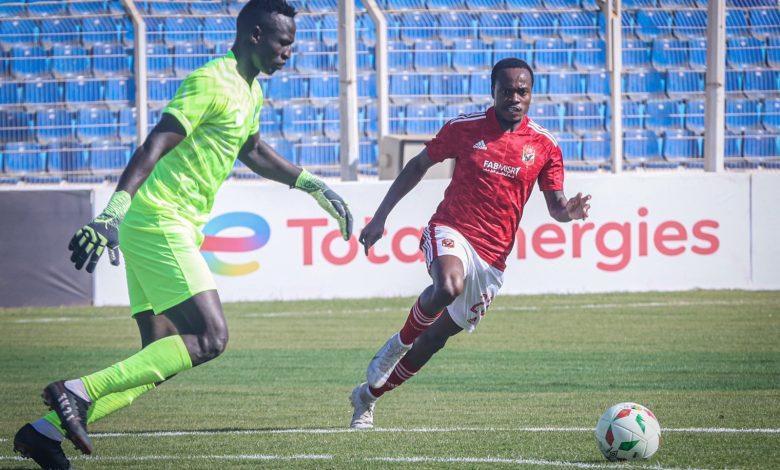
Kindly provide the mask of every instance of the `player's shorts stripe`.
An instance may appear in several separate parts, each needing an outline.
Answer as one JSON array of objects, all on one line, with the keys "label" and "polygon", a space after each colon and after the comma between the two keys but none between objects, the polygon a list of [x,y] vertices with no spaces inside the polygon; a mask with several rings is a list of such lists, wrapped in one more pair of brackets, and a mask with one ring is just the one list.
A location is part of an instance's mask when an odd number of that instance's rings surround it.
[{"label": "player's shorts stripe", "polygon": [[532,129],[536,131],[536,132],[545,136],[557,147],[558,145],[557,141],[552,134],[540,125],[529,118],[528,126]]}]

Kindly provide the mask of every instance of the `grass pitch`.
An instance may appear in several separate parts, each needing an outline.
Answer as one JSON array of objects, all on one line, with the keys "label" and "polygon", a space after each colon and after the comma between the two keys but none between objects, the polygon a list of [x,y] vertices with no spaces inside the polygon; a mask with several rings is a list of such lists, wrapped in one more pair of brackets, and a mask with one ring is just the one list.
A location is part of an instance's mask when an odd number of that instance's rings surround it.
[{"label": "grass pitch", "polygon": [[[215,361],[182,374],[137,401],[134,405],[91,426],[97,453],[92,458],[81,458],[68,442],[64,447],[76,466],[83,469],[114,468],[535,468],[632,468],[759,469],[780,468],[780,292],[699,291],[679,293],[498,297],[475,334],[459,334],[411,381],[379,400],[375,415],[376,431],[347,432],[351,411],[347,395],[364,378],[367,362],[384,341],[400,327],[414,299],[246,303],[225,305],[232,336],[226,353]],[[39,418],[45,410],[39,397],[42,387],[52,380],[79,376],[104,367],[135,352],[139,346],[138,332],[126,309],[113,308],[0,309],[0,371],[0,468],[36,468],[31,461],[17,460],[11,450],[13,433],[24,423]],[[636,401],[653,409],[664,430],[660,451],[650,461],[612,464],[601,458],[591,431],[602,411],[620,401]]]}]

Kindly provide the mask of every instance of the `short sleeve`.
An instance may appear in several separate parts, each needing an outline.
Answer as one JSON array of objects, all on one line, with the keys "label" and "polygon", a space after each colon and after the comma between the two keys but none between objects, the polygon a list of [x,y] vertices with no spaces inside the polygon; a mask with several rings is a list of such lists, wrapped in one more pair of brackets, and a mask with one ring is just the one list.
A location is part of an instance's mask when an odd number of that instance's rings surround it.
[{"label": "short sleeve", "polygon": [[207,74],[196,72],[187,77],[180,85],[174,97],[162,111],[169,114],[176,118],[186,130],[187,135],[191,134],[201,123],[219,111],[220,95],[221,88],[215,85],[214,79]]},{"label": "short sleeve", "polygon": [[449,158],[454,158],[458,155],[455,150],[456,146],[453,145],[455,140],[451,122],[444,125],[433,139],[425,144],[426,146],[428,158],[433,162],[437,163]]},{"label": "short sleeve", "polygon": [[551,190],[554,191],[563,191],[564,169],[562,155],[560,148],[556,145],[551,148],[549,157],[538,177],[538,182],[540,190],[545,191]]}]

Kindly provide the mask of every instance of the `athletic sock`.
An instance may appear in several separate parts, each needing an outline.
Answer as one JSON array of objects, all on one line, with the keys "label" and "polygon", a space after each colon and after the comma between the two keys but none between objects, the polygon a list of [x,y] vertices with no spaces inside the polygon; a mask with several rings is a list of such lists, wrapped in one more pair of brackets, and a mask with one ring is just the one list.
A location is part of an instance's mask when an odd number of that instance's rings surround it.
[{"label": "athletic sock", "polygon": [[[90,424],[133,403],[134,400],[143,394],[155,388],[156,384],[147,384],[138,387],[107,395],[96,401],[89,409],[87,413],[87,424]],[[56,440],[61,441],[65,433],[58,416],[53,410],[47,415],[33,423],[31,423],[36,430],[47,437]],[[59,434],[59,438],[55,438],[52,430]]]},{"label": "athletic sock", "polygon": [[399,337],[402,343],[406,345],[411,345],[417,337],[435,321],[441,314],[443,310],[431,315],[424,312],[421,307],[419,297],[411,309],[405,323],[399,333]]},{"label": "athletic sock", "polygon": [[95,402],[110,394],[123,391],[142,386],[161,382],[175,374],[192,367],[190,355],[180,335],[175,335],[160,339],[150,344],[134,355],[105,369],[81,378],[84,385],[89,395]]},{"label": "athletic sock", "polygon": [[368,391],[373,397],[378,398],[382,396],[385,393],[399,386],[412,377],[421,369],[419,368],[414,368],[407,362],[406,358],[402,358],[392,372],[385,384],[378,388],[368,387]]}]

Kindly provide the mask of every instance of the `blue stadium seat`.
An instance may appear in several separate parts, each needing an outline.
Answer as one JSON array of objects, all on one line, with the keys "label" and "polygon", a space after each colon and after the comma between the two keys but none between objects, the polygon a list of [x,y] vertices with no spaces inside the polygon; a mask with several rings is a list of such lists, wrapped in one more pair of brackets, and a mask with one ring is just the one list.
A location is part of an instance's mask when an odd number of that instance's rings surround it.
[{"label": "blue stadium seat", "polygon": [[665,9],[669,10],[673,10],[683,8],[697,8],[697,4],[696,0],[659,0],[659,7]]},{"label": "blue stadium seat", "polygon": [[505,58],[509,58],[511,57],[523,60],[531,66],[533,63],[533,55],[534,47],[533,43],[529,43],[521,39],[502,39],[494,41],[493,45],[493,59],[492,64],[494,64]]},{"label": "blue stadium seat", "polygon": [[682,129],[676,129],[674,130],[668,130],[664,133],[663,148],[663,157],[669,160],[701,158],[697,141],[695,135],[690,131]]},{"label": "blue stadium seat", "polygon": [[684,129],[685,107],[684,102],[680,101],[661,99],[653,99],[646,102],[646,118],[645,125],[647,129],[659,131],[670,129]]},{"label": "blue stadium seat", "polygon": [[406,134],[405,126],[406,122],[405,116],[406,110],[406,105],[391,105],[390,110],[390,114],[389,118],[390,124],[390,134]]},{"label": "blue stadium seat", "polygon": [[688,42],[679,40],[667,39],[654,39],[652,47],[652,62],[655,69],[660,70],[683,68],[687,67],[689,59],[688,54]]},{"label": "blue stadium seat", "polygon": [[507,13],[499,12],[483,12],[478,15],[478,31],[480,39],[486,42],[490,42],[502,39],[513,39],[517,37],[517,30],[519,22],[517,15],[511,15]]},{"label": "blue stadium seat", "polygon": [[[339,142],[328,139],[320,136],[307,135],[302,137],[298,147],[298,155],[299,165],[304,166],[335,166],[339,164]],[[315,173],[319,173],[315,167]]]},{"label": "blue stadium seat", "polygon": [[[174,97],[177,90],[182,81],[181,79],[171,78],[150,79],[148,85],[148,98],[150,102],[156,103],[159,105],[164,105]],[[153,124],[151,120],[149,120],[150,125]]]},{"label": "blue stadium seat", "polygon": [[430,79],[430,95],[432,100],[440,103],[462,101],[468,99],[469,93],[468,87],[469,85],[469,76],[461,74],[443,74],[441,75],[432,75]]},{"label": "blue stadium seat", "polygon": [[765,43],[762,41],[753,37],[733,37],[726,40],[727,44],[726,61],[729,68],[751,68],[762,67],[766,65],[765,48]]},{"label": "blue stadium seat", "polygon": [[283,107],[282,116],[282,133],[287,140],[295,141],[306,135],[322,135],[323,125],[323,109],[305,105],[291,105]]},{"label": "blue stadium seat", "polygon": [[623,8],[627,10],[634,10],[642,8],[652,8],[657,7],[656,0],[624,0],[622,3]]},{"label": "blue stadium seat", "polygon": [[407,134],[435,135],[444,124],[442,111],[436,105],[424,104],[411,104],[407,106],[406,115],[406,130]]},{"label": "blue stadium seat", "polygon": [[580,9],[580,0],[544,0],[544,5],[547,10],[570,10]]},{"label": "blue stadium seat", "polygon": [[80,41],[79,32],[77,26],[79,20],[54,18],[41,21],[41,32],[40,36],[41,42],[45,47],[51,47],[55,45],[80,45]]},{"label": "blue stadium seat", "polygon": [[644,122],[646,114],[644,101],[624,101],[622,103],[622,124],[624,129],[644,129]]},{"label": "blue stadium seat", "polygon": [[764,107],[762,115],[762,124],[767,131],[778,134],[780,131],[780,98],[772,98],[764,101]]},{"label": "blue stadium seat", "polygon": [[224,16],[208,16],[203,19],[203,28],[202,35],[204,44],[213,48],[216,44],[231,43],[235,36],[235,20]]},{"label": "blue stadium seat", "polygon": [[382,9],[387,10],[405,11],[406,10],[422,10],[426,9],[426,0],[381,0],[380,2]]},{"label": "blue stadium seat", "polygon": [[575,50],[573,60],[573,66],[579,70],[603,70],[606,66],[606,44],[604,40],[596,39],[578,39],[575,44]]},{"label": "blue stadium seat", "polygon": [[625,132],[624,133],[623,148],[624,158],[629,161],[642,160],[655,160],[660,159],[661,155],[659,140],[658,136],[653,131],[645,130],[634,130]]},{"label": "blue stadium seat", "polygon": [[637,11],[636,18],[637,24],[636,33],[639,38],[643,40],[649,41],[662,37],[671,36],[673,30],[671,13],[661,10],[640,10]]},{"label": "blue stadium seat", "polygon": [[126,143],[136,141],[137,112],[135,108],[125,108],[119,110],[118,117],[118,132],[120,141]]},{"label": "blue stadium seat", "polygon": [[17,18],[26,16],[26,10],[23,1],[15,1],[11,0],[9,3],[8,1],[0,3],[2,9],[3,17],[7,18],[11,18],[13,17]]},{"label": "blue stadium seat", "polygon": [[189,8],[193,16],[203,17],[204,20],[214,16],[227,14],[227,10],[221,2],[211,3],[213,2],[193,2],[189,4]]},{"label": "blue stadium seat", "polygon": [[413,42],[421,40],[432,40],[438,38],[439,21],[432,15],[426,12],[410,12],[399,14],[400,24],[400,38],[405,41]]},{"label": "blue stadium seat", "polygon": [[636,39],[623,39],[622,60],[624,68],[628,70],[643,69],[647,69],[651,67],[651,43]]},{"label": "blue stadium seat", "polygon": [[[162,44],[165,40],[165,32],[164,28],[165,22],[165,18],[161,17],[145,17],[146,28],[147,44]],[[123,42],[124,40],[124,26],[121,29]]]},{"label": "blue stadium seat", "polygon": [[733,132],[739,132],[750,131],[761,128],[761,119],[759,103],[758,101],[742,99],[726,99],[725,121],[726,129]]},{"label": "blue stadium seat", "polygon": [[89,155],[87,147],[79,144],[72,143],[62,146],[50,146],[48,151],[47,160],[47,170],[52,173],[85,171],[88,168],[87,163]]},{"label": "blue stadium seat", "polygon": [[592,72],[585,74],[586,79],[586,92],[589,98],[590,99],[596,101],[602,101],[608,98],[610,94],[610,76],[605,72]]},{"label": "blue stadium seat", "polygon": [[727,37],[742,36],[750,36],[750,28],[748,24],[748,17],[745,10],[727,8],[725,22]]},{"label": "blue stadium seat", "polygon": [[[310,15],[303,14],[299,15],[296,15],[296,42],[318,42],[321,40],[320,27],[319,25],[321,16],[317,15]],[[232,30],[234,33],[235,27],[233,26]],[[229,17],[226,21],[230,22]]]},{"label": "blue stadium seat", "polygon": [[357,69],[360,71],[375,70],[375,56],[373,47],[369,47],[365,44],[359,41],[356,45],[356,57]]},{"label": "blue stadium seat", "polygon": [[547,92],[552,100],[566,100],[580,97],[586,93],[585,87],[586,83],[583,75],[575,73],[553,73],[548,76]]},{"label": "blue stadium seat", "polygon": [[538,40],[548,38],[554,38],[558,36],[558,15],[554,13],[544,12],[522,13],[519,29],[520,36],[525,40]]},{"label": "blue stadium seat", "polygon": [[0,142],[5,142],[26,141],[31,140],[33,136],[32,129],[32,122],[34,118],[29,113],[22,111],[6,111],[0,110]]},{"label": "blue stadium seat", "polygon": [[43,47],[37,46],[28,47],[22,46],[14,46],[10,52],[10,71],[13,77],[19,79],[25,79],[42,78],[50,76],[50,59]]},{"label": "blue stadium seat", "polygon": [[59,82],[35,80],[31,82],[29,81],[24,83],[24,91],[23,93],[25,105],[51,104],[63,102],[63,85]]},{"label": "blue stadium seat", "polygon": [[376,84],[376,75],[373,73],[369,74],[365,74],[359,75],[357,80],[358,94],[358,98],[367,98],[372,99],[377,97]]},{"label": "blue stadium seat", "polygon": [[567,102],[565,106],[566,110],[565,123],[564,127],[566,131],[572,131],[581,134],[590,133],[594,131],[601,131],[605,130],[606,106],[604,102]]},{"label": "blue stadium seat", "polygon": [[420,41],[415,43],[414,48],[414,66],[416,71],[423,72],[444,71],[450,69],[451,57],[452,52],[440,41],[434,39],[429,41]]},{"label": "blue stadium seat", "polygon": [[285,139],[281,138],[271,138],[267,139],[262,139],[280,155],[290,162],[296,164],[298,163],[297,155],[296,154],[296,150],[291,142]]},{"label": "blue stadium seat", "polygon": [[767,7],[772,7],[776,6],[776,0],[726,0],[726,7],[744,8]]},{"label": "blue stadium seat", "polygon": [[693,39],[688,42],[689,60],[689,67],[695,70],[706,70],[706,57],[707,39]]},{"label": "blue stadium seat", "polygon": [[[315,12],[320,12],[324,13],[337,11],[338,5],[337,0],[310,0],[306,2],[305,1],[308,11]],[[358,8],[359,3],[356,3],[356,8]]]},{"label": "blue stadium seat", "polygon": [[42,1],[38,2],[34,1],[27,1],[27,12],[29,17],[34,18],[61,17],[68,15],[66,2],[50,2]]},{"label": "blue stadium seat", "polygon": [[323,15],[321,23],[321,39],[324,44],[330,46],[335,46],[338,42],[338,32],[337,15],[333,14]]},{"label": "blue stadium seat", "polygon": [[[743,145],[743,138],[741,133],[733,133],[727,131],[725,136],[724,155],[726,159],[733,158],[740,158],[744,155],[742,151]],[[703,141],[703,136],[700,139],[699,145],[702,150],[702,155],[704,146]]]},{"label": "blue stadium seat", "polygon": [[625,81],[625,88],[624,92],[632,99],[645,99],[652,96],[664,94],[665,90],[665,74],[654,70],[647,71],[639,71],[629,74]]},{"label": "blue stadium seat", "polygon": [[543,10],[545,9],[544,5],[543,0],[505,0],[507,10],[522,11],[526,11]]},{"label": "blue stadium seat", "polygon": [[452,52],[452,65],[455,70],[462,73],[471,73],[489,68],[491,63],[491,48],[480,40],[468,40],[458,40],[454,42]]},{"label": "blue stadium seat", "polygon": [[484,111],[484,107],[471,103],[460,103],[454,104],[446,105],[443,110],[443,117],[446,122],[450,120],[460,116]]},{"label": "blue stadium seat", "polygon": [[670,70],[667,74],[667,93],[670,97],[700,95],[704,93],[704,72],[685,70],[678,70],[674,71]]},{"label": "blue stadium seat", "polygon": [[550,131],[554,134],[561,132],[563,132],[564,126],[563,107],[560,103],[548,102],[539,102],[537,103],[532,103],[528,111],[528,115],[531,119]]},{"label": "blue stadium seat", "polygon": [[92,76],[90,55],[84,47],[76,46],[56,46],[52,48],[52,55],[51,64],[52,72],[55,78],[66,78],[87,77]]},{"label": "blue stadium seat", "polygon": [[198,44],[202,42],[201,29],[202,31],[202,24],[199,18],[187,17],[168,17],[164,19],[164,42],[169,45]]},{"label": "blue stadium seat", "polygon": [[417,101],[425,101],[429,94],[429,76],[416,74],[400,74],[390,76],[389,91],[390,99],[395,103],[400,103],[404,104]]},{"label": "blue stadium seat", "polygon": [[117,127],[117,121],[116,117],[112,111],[106,109],[94,108],[78,110],[76,120],[76,132],[78,140],[82,142],[89,143],[100,140],[109,140],[118,138]]},{"label": "blue stadium seat", "polygon": [[364,45],[373,47],[376,43],[376,31],[373,23],[368,14],[358,14],[357,16],[356,33],[358,42],[364,44]]},{"label": "blue stadium seat", "polygon": [[[622,12],[621,19],[621,25],[623,40],[636,39],[636,31],[637,27],[636,14],[636,10],[627,10],[624,8]],[[605,30],[601,34],[602,37],[606,37]],[[599,20],[601,25],[603,21]]]},{"label": "blue stadium seat", "polygon": [[108,12],[105,2],[101,1],[96,2],[69,2],[67,6],[68,8],[68,12],[73,16],[82,16],[82,17],[103,15]]},{"label": "blue stadium seat", "polygon": [[569,41],[580,39],[597,39],[599,35],[599,29],[597,21],[597,14],[593,12],[582,11],[578,9],[560,13],[559,31],[562,39]]},{"label": "blue stadium seat", "polygon": [[[150,130],[159,122],[162,114],[162,109],[149,109],[147,113],[147,129]],[[173,82],[173,80],[170,81]]]},{"label": "blue stadium seat", "polygon": [[110,79],[106,81],[104,99],[107,106],[112,109],[116,109],[121,107],[125,107],[135,101],[135,82],[131,79],[120,78],[118,79]]},{"label": "blue stadium seat", "polygon": [[675,37],[684,40],[696,38],[702,38],[706,37],[707,12],[703,10],[678,10],[673,12],[674,24],[674,33]]},{"label": "blue stadium seat", "polygon": [[705,108],[705,101],[701,98],[696,100],[688,100],[686,103],[686,111],[685,128],[695,133],[700,134],[704,132]]},{"label": "blue stadium seat", "polygon": [[114,170],[121,170],[126,167],[132,154],[130,146],[125,144],[114,142],[116,141],[104,141],[95,143],[89,146],[88,154],[89,162],[89,169],[96,172],[100,172]]},{"label": "blue stadium seat", "polygon": [[65,92],[64,96],[66,101],[71,104],[78,104],[102,101],[103,99],[103,84],[101,81],[93,80],[78,80],[65,82]]},{"label": "blue stadium seat", "polygon": [[12,105],[21,104],[22,100],[21,88],[18,83],[8,82],[0,83],[0,102],[4,105]]},{"label": "blue stadium seat", "polygon": [[461,12],[449,12],[439,15],[439,35],[442,41],[447,44],[451,43],[456,40],[476,39],[478,34],[476,20],[469,14]]},{"label": "blue stadium seat", "polygon": [[484,102],[488,100],[492,101],[491,94],[491,76],[490,72],[483,73],[471,74],[469,85],[469,90],[472,101],[479,103]]},{"label": "blue stadium seat", "polygon": [[269,104],[265,104],[262,108],[260,114],[260,124],[259,131],[262,139],[280,137],[282,132],[282,117],[281,110],[275,108]]},{"label": "blue stadium seat", "polygon": [[311,101],[318,105],[323,101],[330,101],[337,100],[339,96],[339,76],[334,74],[329,75],[323,74],[309,76],[309,96]]},{"label": "blue stadium seat", "polygon": [[202,44],[181,44],[174,46],[174,71],[176,75],[182,77],[187,75],[196,69],[202,66],[213,58],[213,52],[206,46]]},{"label": "blue stadium seat", "polygon": [[0,21],[0,46],[4,49],[8,49],[14,46],[32,46],[38,44],[39,40],[40,28],[37,22],[30,19],[13,19],[5,18]]},{"label": "blue stadium seat", "polygon": [[777,94],[780,89],[780,73],[776,70],[753,70],[744,72],[743,90],[746,95],[751,98],[762,98]]},{"label": "blue stadium seat", "polygon": [[332,139],[339,139],[341,135],[340,114],[340,109],[338,105],[333,106],[328,106],[324,107],[323,130],[325,137]]},{"label": "blue stadium seat", "polygon": [[465,8],[465,4],[463,0],[427,0],[426,5],[429,10],[448,10],[461,9]]},{"label": "blue stadium seat", "polygon": [[569,132],[558,133],[556,137],[564,161],[582,161],[582,141],[576,134]]},{"label": "blue stadium seat", "polygon": [[64,109],[51,108],[51,109],[38,111],[35,116],[35,124],[36,140],[40,143],[45,144],[49,144],[53,142],[70,141],[75,139],[75,131],[72,113]]},{"label": "blue stadium seat", "polygon": [[24,142],[10,142],[5,144],[4,149],[4,171],[9,174],[41,173],[45,171],[46,154],[39,144]]},{"label": "blue stadium seat", "polygon": [[368,104],[361,107],[359,111],[359,125],[361,130],[367,137],[376,138],[377,134],[377,122],[378,118],[377,113],[377,106],[374,104]]},{"label": "blue stadium seat", "polygon": [[132,75],[131,65],[132,57],[129,55],[124,46],[115,44],[113,45],[108,44],[104,45],[96,46],[92,49],[92,71],[95,76],[100,77],[127,76]]},{"label": "blue stadium seat", "polygon": [[298,77],[277,73],[270,78],[268,85],[268,91],[267,98],[274,100],[286,100],[304,98],[308,98],[309,94],[309,81],[307,77]]},{"label": "blue stadium seat", "polygon": [[[751,33],[754,37],[762,40],[771,37],[778,37],[780,34],[780,9],[767,9],[762,8],[758,9],[752,9],[749,13],[750,17]],[[773,6],[777,7],[777,3]]]},{"label": "blue stadium seat", "polygon": [[780,69],[780,35],[775,37],[771,37],[768,39],[768,43],[766,51],[767,55],[767,62],[770,67],[774,69]]},{"label": "blue stadium seat", "polygon": [[299,72],[310,73],[329,71],[337,71],[336,63],[331,61],[331,57],[337,55],[336,48],[321,43],[308,42],[296,44],[295,63],[295,67]]},{"label": "blue stadium seat", "polygon": [[377,168],[378,154],[378,144],[374,141],[361,141],[359,145],[359,171],[363,174],[375,176],[378,172]]},{"label": "blue stadium seat", "polygon": [[535,42],[534,51],[534,70],[543,71],[559,71],[562,69],[569,69],[572,65],[573,45],[560,39],[540,39]]},{"label": "blue stadium seat", "polygon": [[775,158],[780,157],[780,136],[773,134],[769,134],[763,131],[755,131],[745,135],[744,142],[744,158]]},{"label": "blue stadium seat", "polygon": [[162,44],[158,44],[156,45],[147,46],[147,72],[149,76],[154,77],[173,76],[173,55],[170,48]]},{"label": "blue stadium seat", "polygon": [[414,65],[413,52],[413,47],[400,41],[388,41],[387,51],[388,61],[388,69],[390,72],[405,71],[412,70]]},{"label": "blue stadium seat", "polygon": [[588,161],[608,161],[611,157],[611,138],[609,133],[605,132],[596,132],[588,135],[583,139],[582,148],[583,160]]},{"label": "blue stadium seat", "polygon": [[742,94],[743,88],[743,72],[740,70],[726,70],[725,78],[726,80],[725,86],[726,88],[726,94],[732,97],[737,97]]},{"label": "blue stadium seat", "polygon": [[82,19],[80,28],[81,32],[81,39],[84,46],[87,47],[104,44],[118,44],[122,42],[121,28],[121,24],[117,22],[114,18],[106,16],[96,16]]}]

